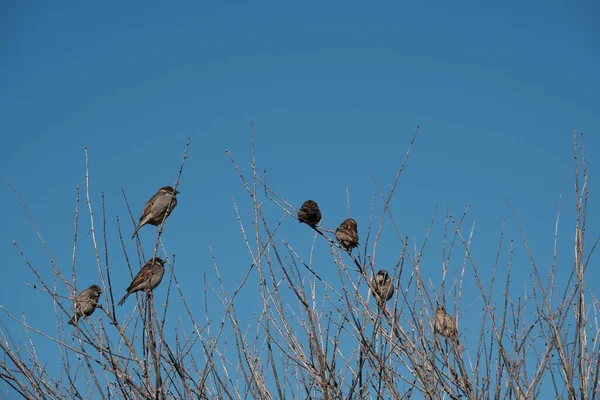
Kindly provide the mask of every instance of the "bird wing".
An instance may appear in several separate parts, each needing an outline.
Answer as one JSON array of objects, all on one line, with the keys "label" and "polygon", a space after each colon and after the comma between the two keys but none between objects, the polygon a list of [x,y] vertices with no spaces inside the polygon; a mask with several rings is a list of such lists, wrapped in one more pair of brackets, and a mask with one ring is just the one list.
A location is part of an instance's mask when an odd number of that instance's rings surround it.
[{"label": "bird wing", "polygon": [[133,290],[139,290],[139,288],[138,287],[149,280],[151,273],[151,269],[149,264],[146,264],[138,273],[134,278],[131,283],[127,289],[128,293],[129,292]]},{"label": "bird wing", "polygon": [[147,218],[151,212],[152,207],[155,201],[157,194],[155,194],[149,199],[145,206],[141,216],[140,218],[140,222]]}]

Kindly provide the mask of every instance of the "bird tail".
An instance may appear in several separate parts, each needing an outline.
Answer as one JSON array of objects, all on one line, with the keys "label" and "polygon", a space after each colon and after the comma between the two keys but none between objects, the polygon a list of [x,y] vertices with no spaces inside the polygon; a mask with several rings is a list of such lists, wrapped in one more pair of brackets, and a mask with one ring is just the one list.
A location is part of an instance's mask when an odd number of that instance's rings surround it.
[{"label": "bird tail", "polygon": [[77,320],[75,316],[73,317],[69,320],[68,324],[75,326],[76,326],[77,322]]},{"label": "bird tail", "polygon": [[134,231],[132,235],[131,239],[135,239],[134,238],[138,232],[138,231],[141,227],[142,226],[141,224],[137,226]]},{"label": "bird tail", "polygon": [[127,298],[128,298],[129,294],[130,293],[126,293],[123,297],[119,302],[118,304],[119,306],[123,305]]}]

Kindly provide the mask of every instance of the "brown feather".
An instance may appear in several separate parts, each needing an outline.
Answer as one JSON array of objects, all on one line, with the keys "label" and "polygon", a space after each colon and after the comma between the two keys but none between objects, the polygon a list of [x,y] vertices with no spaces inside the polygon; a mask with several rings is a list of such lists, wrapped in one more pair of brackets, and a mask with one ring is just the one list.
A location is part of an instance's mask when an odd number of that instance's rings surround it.
[{"label": "brown feather", "polygon": [[98,301],[102,291],[99,286],[95,285],[91,285],[90,287],[84,290],[76,297],[75,302],[75,313],[73,317],[69,320],[68,324],[75,326],[80,318],[83,316],[88,317],[93,314],[93,313],[98,306]]},{"label": "brown feather", "polygon": [[357,222],[353,219],[349,218],[344,220],[337,229],[335,233],[336,238],[343,248],[350,252],[352,248],[354,248],[358,246],[359,239],[357,229]]},{"label": "brown feather", "polygon": [[144,290],[151,291],[159,285],[164,275],[164,267],[165,261],[157,257],[149,261],[144,265],[133,279],[131,283],[126,290],[126,293],[117,305],[122,305],[129,296],[133,293]]},{"label": "brown feather", "polygon": [[391,299],[394,293],[394,286],[387,270],[382,269],[373,277],[371,281],[373,293],[373,296],[377,299],[379,304],[381,305]]},{"label": "brown feather", "polygon": [[177,205],[177,197],[178,191],[169,186],[164,186],[159,189],[147,202],[144,207],[143,211],[138,224],[133,232],[132,239],[134,238],[140,228],[147,224],[156,226],[161,224],[165,220],[166,220]]},{"label": "brown feather", "polygon": [[439,334],[445,337],[454,341],[458,345],[459,351],[463,351],[464,347],[460,344],[459,339],[458,330],[455,319],[447,313],[443,305],[439,305],[436,310],[434,321],[434,333]]},{"label": "brown feather", "polygon": [[321,212],[316,202],[312,200],[306,200],[302,205],[298,213],[298,219],[301,224],[303,222],[314,228],[320,221],[322,217]]}]

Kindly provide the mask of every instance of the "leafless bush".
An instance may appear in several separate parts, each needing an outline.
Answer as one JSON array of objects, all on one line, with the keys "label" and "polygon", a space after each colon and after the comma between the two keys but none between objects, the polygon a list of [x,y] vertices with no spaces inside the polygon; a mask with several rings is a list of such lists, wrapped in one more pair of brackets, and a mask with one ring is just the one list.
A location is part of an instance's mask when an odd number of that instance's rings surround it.
[{"label": "leafless bush", "polygon": [[[297,210],[268,183],[266,174],[258,168],[253,136],[250,171],[239,165],[232,154],[227,154],[248,195],[245,207],[252,210],[250,222],[239,210],[237,200],[232,203],[252,262],[236,289],[228,292],[216,254],[212,255],[214,270],[207,273],[203,285],[206,320],[198,320],[196,307],[188,305],[175,271],[176,261],[162,244],[160,226],[154,248],[146,254],[138,238],[137,255],[127,253],[118,217],[118,233],[129,270],[133,274],[136,255],[140,264],[160,252],[167,256],[169,267],[165,304],[156,304],[151,293],[137,295],[137,311],[119,322],[116,317],[109,256],[104,199],[99,219],[90,196],[86,151],[85,209],[89,217],[99,279],[104,295],[100,310],[71,330],[66,327],[77,291],[75,264],[79,242],[80,191],[77,187],[73,245],[73,266],[70,273],[56,262],[15,189],[11,185],[51,261],[53,281],[45,280],[15,242],[15,246],[37,280],[35,289],[45,293],[55,308],[57,332],[43,332],[0,305],[6,318],[22,327],[19,333],[2,323],[0,342],[4,355],[0,370],[7,392],[29,398],[152,398],[261,399],[284,398],[328,399],[407,398],[538,398],[542,393],[560,398],[596,399],[600,394],[599,381],[600,362],[597,289],[585,282],[585,273],[598,240],[585,252],[588,192],[583,137],[574,133],[574,194],[576,199],[574,257],[567,280],[557,279],[557,253],[545,283],[515,211],[513,218],[522,235],[519,243],[505,238],[506,220],[502,225],[495,260],[490,281],[480,279],[482,264],[471,252],[475,225],[467,226],[468,205],[458,220],[445,211],[440,282],[423,272],[422,261],[438,212],[429,220],[426,235],[419,241],[403,236],[389,205],[418,134],[416,130],[390,190],[385,193],[374,177],[373,207],[366,231],[362,226],[360,246],[349,253],[337,243],[332,227],[300,225],[303,234],[315,231],[311,249],[298,248],[295,239],[279,234],[281,226],[296,218]],[[527,251],[532,278],[520,297],[513,297],[513,254],[520,242]],[[371,277],[382,267],[390,271],[396,290],[391,300],[380,307],[372,295]],[[458,338],[434,326],[437,305],[445,305],[453,321],[458,322]],[[254,326],[242,326],[237,308],[241,301],[252,301],[260,307]],[[186,314],[173,316],[169,321],[180,320],[180,328],[167,322],[171,301],[181,301]],[[58,364],[37,357],[39,347],[55,345]],[[480,332],[461,332],[460,317],[480,320]],[[379,245],[386,224],[396,236],[394,250]],[[393,267],[377,265],[378,253],[387,252],[398,259]],[[239,295],[245,286],[256,284],[255,298],[240,300]],[[318,273],[325,268],[337,268],[338,280],[326,280]],[[478,294],[472,304],[462,304],[465,291]],[[188,152],[189,140],[174,187],[178,186]],[[208,302],[222,306],[208,310]],[[560,210],[555,221],[558,233]]]}]

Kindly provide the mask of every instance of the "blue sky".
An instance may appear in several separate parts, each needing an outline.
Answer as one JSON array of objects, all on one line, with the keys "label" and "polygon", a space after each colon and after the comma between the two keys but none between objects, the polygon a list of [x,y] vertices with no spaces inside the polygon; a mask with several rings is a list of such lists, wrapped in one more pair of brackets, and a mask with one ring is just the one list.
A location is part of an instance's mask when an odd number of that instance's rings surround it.
[{"label": "blue sky", "polygon": [[[0,18],[0,139],[3,150],[0,173],[17,188],[63,271],[70,272],[76,185],[84,183],[84,145],[89,149],[93,206],[99,217],[101,192],[106,193],[111,267],[123,274],[114,274],[116,298],[130,282],[116,231],[115,215],[126,221],[126,237],[133,231],[120,190],[124,187],[137,219],[146,200],[161,186],[174,183],[187,137],[193,139],[180,187],[179,205],[168,221],[164,239],[169,252],[177,254],[177,272],[189,294],[212,267],[208,246],[212,244],[222,269],[231,273],[231,288],[237,285],[250,262],[230,199],[235,198],[250,223],[248,199],[224,151],[228,149],[244,168],[250,160],[250,120],[255,124],[259,168],[267,168],[272,188],[297,207],[307,198],[317,199],[324,213],[323,225],[334,229],[346,216],[346,186],[350,191],[353,213],[364,236],[374,191],[371,173],[386,190],[391,184],[417,124],[421,131],[391,206],[403,233],[421,243],[436,205],[440,208],[428,250],[426,274],[439,277],[444,211],[448,202],[455,217],[470,203],[469,224],[476,222],[474,252],[482,266],[493,262],[503,217],[511,217],[504,196],[510,199],[543,266],[551,262],[557,205],[562,190],[561,260],[570,268],[574,220],[572,127],[586,133],[591,207],[588,216],[590,241],[598,238],[596,200],[599,167],[600,97],[600,5],[592,1],[505,2],[493,5],[472,1],[451,5],[441,2],[385,2],[368,7],[355,1],[290,5],[282,2],[241,3],[201,2],[98,5],[86,3],[64,5],[48,2],[5,2]],[[0,304],[43,329],[55,329],[52,307],[43,296],[25,286],[35,280],[12,244],[15,239],[44,276],[50,277],[48,260],[9,188],[3,184],[0,197],[6,213],[0,228],[0,246],[10,277],[2,282]],[[77,262],[78,283],[85,288],[97,278],[90,238],[84,236],[90,221],[81,202],[80,246]],[[307,254],[313,235],[289,218],[284,231],[296,240],[296,246]],[[388,253],[380,249],[380,263],[394,263],[398,254],[393,234],[388,232]],[[146,247],[153,243],[154,230],[148,227],[140,231]],[[327,258],[325,277],[336,280],[335,266]],[[520,240],[513,221],[509,218],[508,238]],[[522,257],[523,267],[514,272],[528,279],[527,260]],[[599,281],[599,272],[589,269],[588,282]],[[134,242],[126,239],[129,253],[134,254]]]}]

